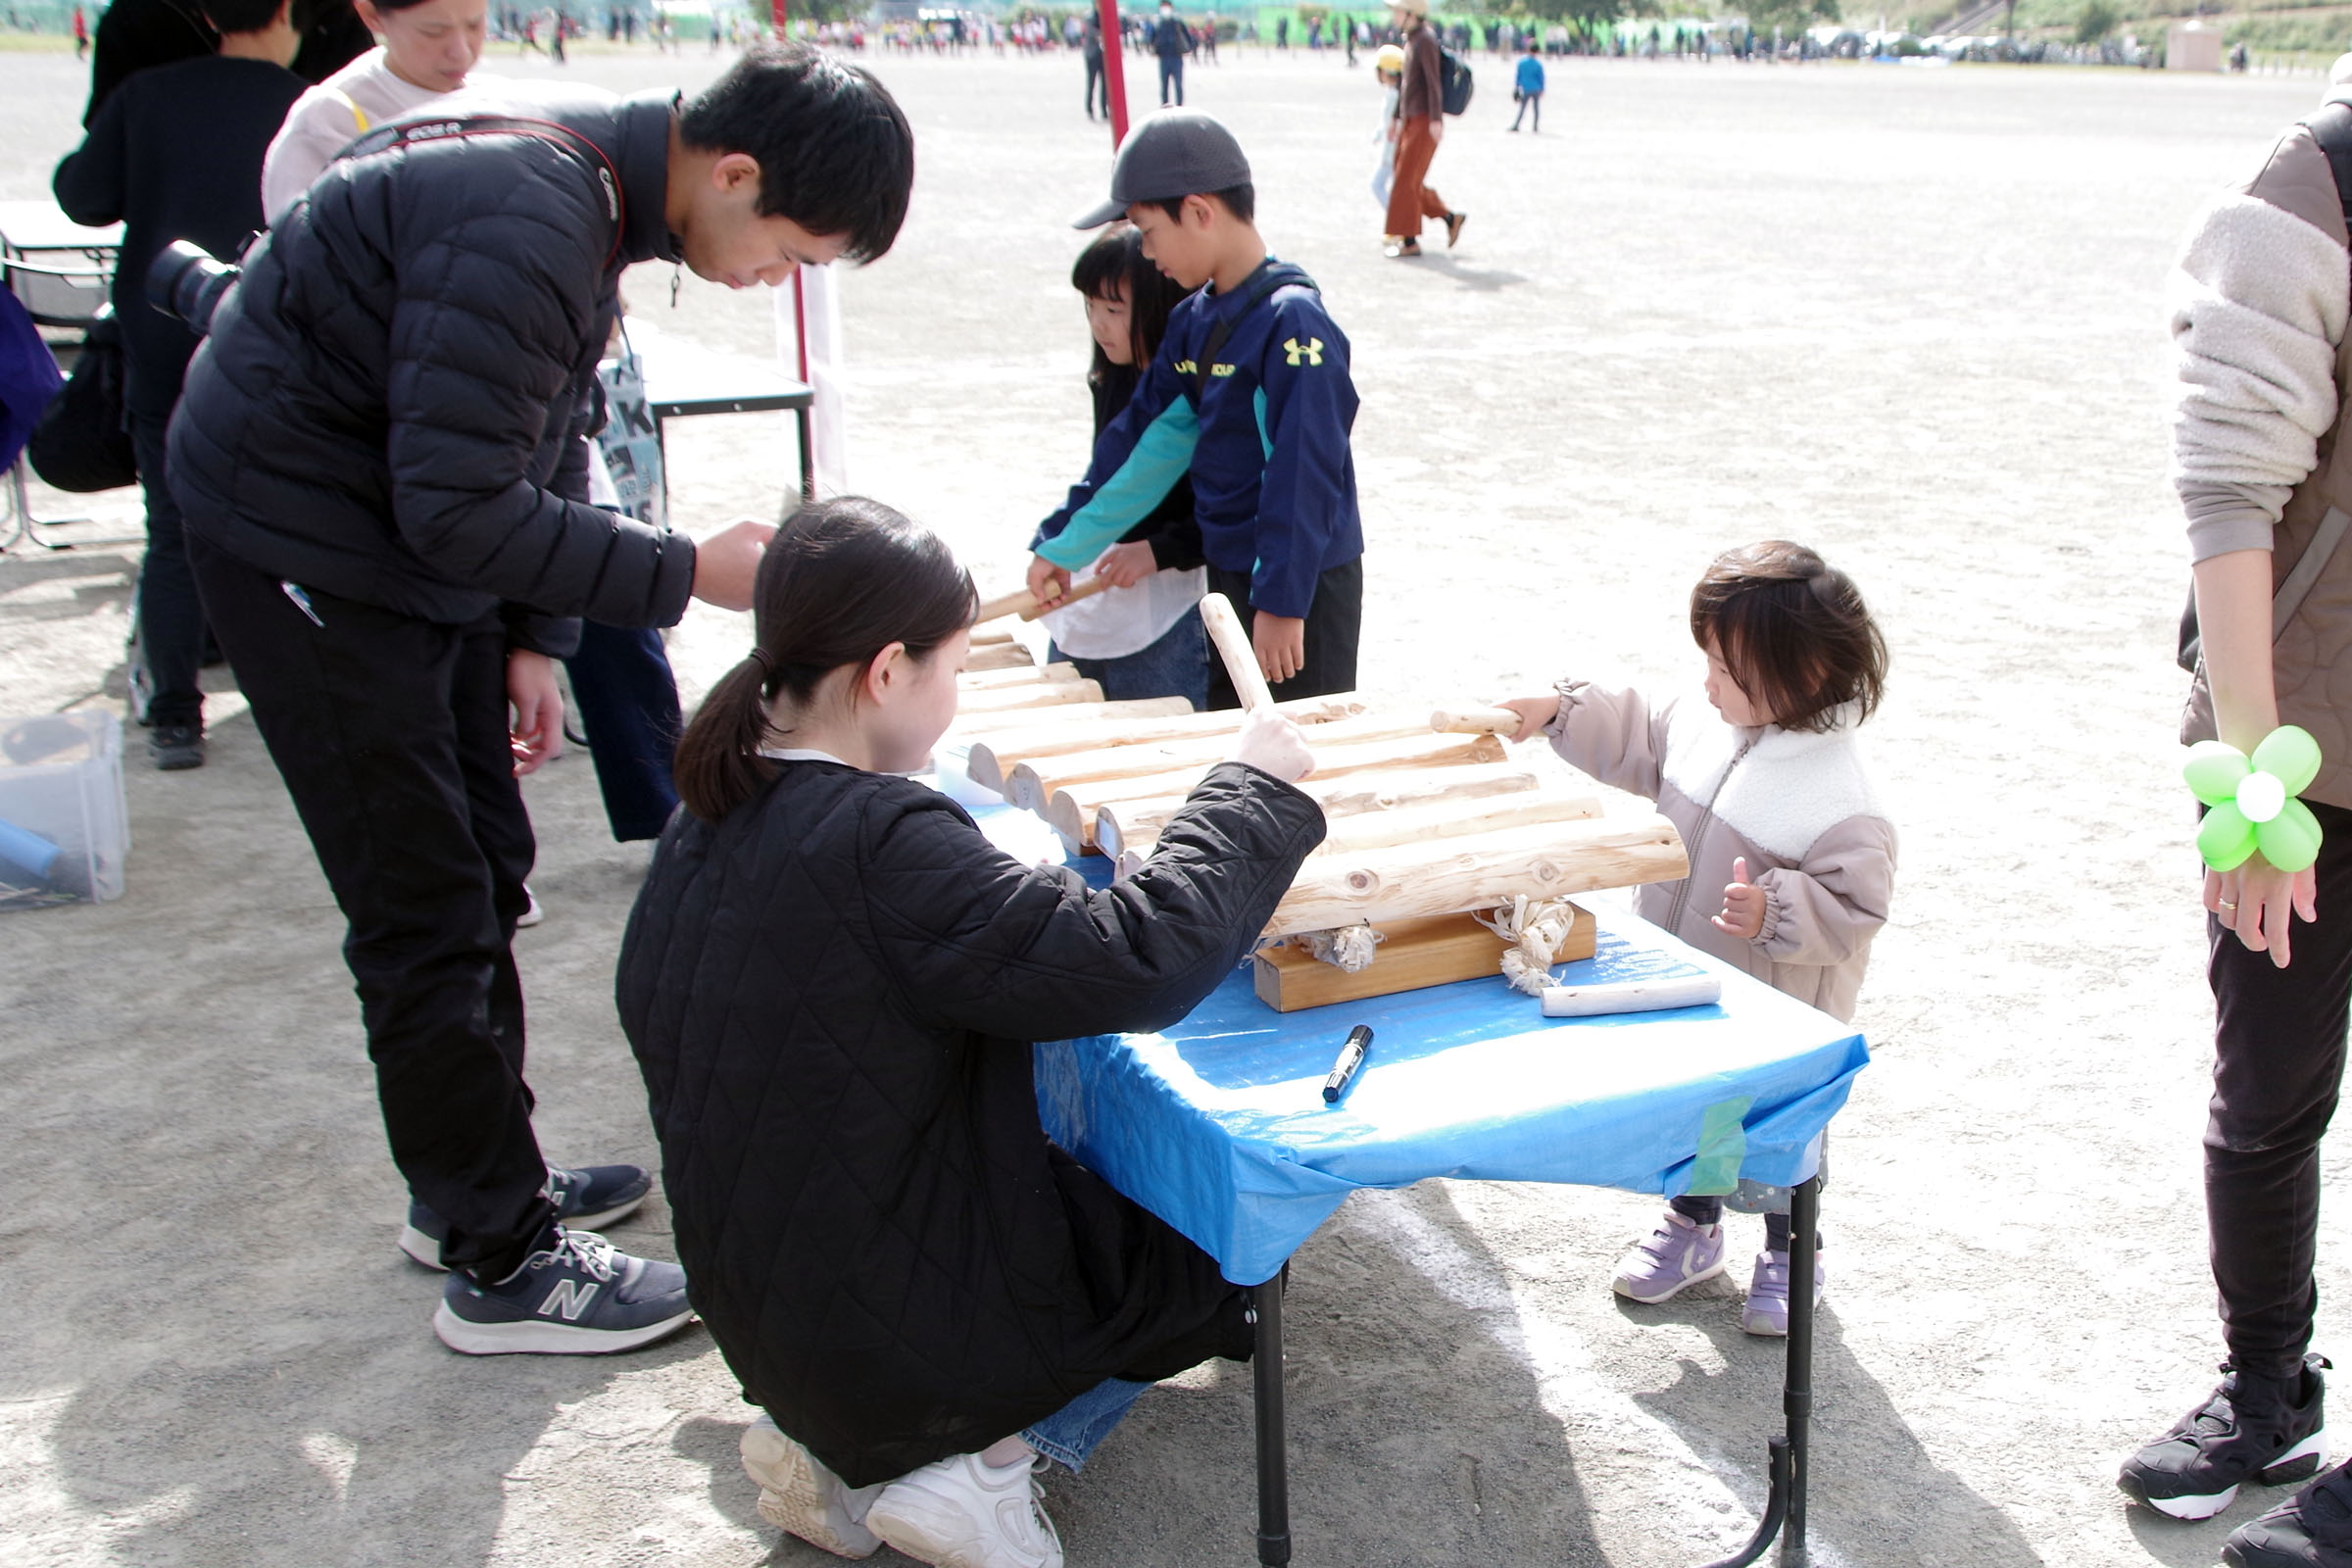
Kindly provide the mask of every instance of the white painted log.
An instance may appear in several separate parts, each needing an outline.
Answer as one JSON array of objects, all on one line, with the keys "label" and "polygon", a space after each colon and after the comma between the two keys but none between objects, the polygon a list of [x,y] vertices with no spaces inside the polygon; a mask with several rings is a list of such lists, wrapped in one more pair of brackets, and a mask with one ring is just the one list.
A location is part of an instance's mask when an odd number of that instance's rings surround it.
[{"label": "white painted log", "polygon": [[1313,854],[1325,858],[1416,843],[1599,817],[1603,812],[1597,798],[1536,790],[1487,798],[1449,799],[1427,805],[1342,817],[1332,822],[1325,842]]},{"label": "white painted log", "polygon": [[[1219,733],[1115,746],[1056,756],[1025,759],[1004,773],[1005,798],[1020,808],[1036,810],[1058,790],[1079,782],[1146,777],[1191,766],[1207,766],[1230,758],[1236,741],[1235,729]],[[1425,738],[1429,731],[1418,719],[1394,715],[1369,714],[1327,721],[1304,730],[1307,745],[1319,755],[1325,748],[1380,741]]]},{"label": "white painted log", "polygon": [[1687,976],[1601,983],[1569,987],[1546,987],[1542,995],[1542,1012],[1546,1017],[1576,1017],[1660,1010],[1710,1004],[1719,1001],[1723,987],[1720,977],[1705,973]]},{"label": "white painted log", "polygon": [[1551,899],[1588,891],[1677,879],[1688,874],[1688,859],[1678,833],[1667,817],[1654,813],[1516,828],[1493,833],[1366,851],[1306,861],[1264,932],[1270,938],[1344,926],[1491,908],[1521,897]]},{"label": "white painted log", "polygon": [[[1389,811],[1446,800],[1487,799],[1539,789],[1542,781],[1536,772],[1520,763],[1494,762],[1335,777],[1311,777],[1294,786],[1317,800],[1334,821],[1359,814]],[[1097,810],[1097,837],[1105,855],[1128,849],[1147,851],[1186,802],[1183,796],[1108,803]]]},{"label": "white painted log", "polygon": [[[999,790],[1007,768],[1036,758],[1055,757],[1115,747],[1237,733],[1244,714],[1239,710],[1197,713],[1179,700],[1178,708],[1166,715],[1062,721],[1057,712],[1026,727],[1002,732],[973,747],[973,778],[980,781],[986,768],[990,788]],[[1361,714],[1367,704],[1353,693],[1294,701],[1278,705],[1279,710],[1304,727]]]},{"label": "white painted log", "polygon": [[963,741],[1030,729],[1050,720],[1080,722],[1166,717],[1193,711],[1188,701],[1179,697],[1082,703],[1069,703],[1043,709],[1001,709],[982,710],[958,710],[949,733]]},{"label": "white painted log", "polygon": [[1229,601],[1221,594],[1210,593],[1201,600],[1200,609],[1205,629],[1226,669],[1230,681],[1245,710],[1252,711],[1273,706],[1274,701],[1250,640]]},{"label": "white painted log", "polygon": [[[1314,752],[1315,778],[1332,779],[1370,769],[1392,769],[1499,761],[1503,754],[1502,744],[1491,736],[1444,737],[1424,734],[1398,740],[1377,741],[1310,750]],[[1144,800],[1188,794],[1215,764],[1210,762],[1145,777],[1077,782],[1054,792],[1047,801],[1042,814],[1067,838],[1093,848],[1097,810],[1113,800]]]},{"label": "white painted log", "polygon": [[1451,710],[1440,709],[1433,712],[1428,725],[1433,732],[1461,734],[1494,733],[1508,739],[1516,737],[1521,726],[1520,714],[1506,709],[1483,709]]},{"label": "white painted log", "polygon": [[967,670],[957,677],[958,689],[965,692],[1000,690],[1028,684],[1073,682],[1080,678],[1075,665],[1066,661],[1043,665],[1031,663],[992,669]]},{"label": "white painted log", "polygon": [[964,673],[1034,666],[1034,659],[1025,647],[1009,641],[1002,641],[972,647],[966,654]]},{"label": "white painted log", "polygon": [[1067,705],[1094,704],[1104,700],[1100,684],[1088,679],[1038,682],[996,690],[970,690],[959,693],[958,713],[997,712]]}]

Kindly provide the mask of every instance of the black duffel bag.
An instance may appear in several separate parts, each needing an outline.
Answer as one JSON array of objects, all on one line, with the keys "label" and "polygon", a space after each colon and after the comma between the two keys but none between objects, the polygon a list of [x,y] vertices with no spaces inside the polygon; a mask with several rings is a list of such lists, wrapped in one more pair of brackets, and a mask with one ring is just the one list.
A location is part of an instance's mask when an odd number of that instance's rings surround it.
[{"label": "black duffel bag", "polygon": [[35,472],[48,484],[62,491],[83,493],[118,488],[137,482],[137,466],[125,414],[125,367],[120,328],[109,306],[93,321],[71,375],[43,413],[27,442],[24,455]]}]

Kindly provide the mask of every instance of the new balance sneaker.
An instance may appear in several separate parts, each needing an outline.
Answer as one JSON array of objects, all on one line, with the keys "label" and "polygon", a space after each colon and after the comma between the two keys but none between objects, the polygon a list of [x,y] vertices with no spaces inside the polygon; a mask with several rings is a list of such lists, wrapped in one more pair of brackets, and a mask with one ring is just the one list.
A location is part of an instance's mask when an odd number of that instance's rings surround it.
[{"label": "new balance sneaker", "polygon": [[1669,1208],[1654,1231],[1621,1257],[1611,1283],[1616,1294],[1648,1305],[1663,1302],[1690,1286],[1722,1274],[1725,1266],[1725,1245],[1720,1223],[1701,1226]]},{"label": "new balance sneaker", "polygon": [[2323,1369],[2330,1365],[2323,1356],[2307,1354],[2298,1384],[2242,1373],[2224,1363],[2225,1378],[2206,1401],[2123,1463],[2118,1487],[2133,1500],[2175,1519],[2206,1520],[2229,1506],[2246,1481],[2275,1486],[2304,1481],[2318,1472],[2326,1454]]},{"label": "new balance sneaker", "polygon": [[[565,1169],[549,1166],[547,1192],[557,1204],[557,1222],[584,1230],[598,1230],[632,1213],[651,1192],[652,1176],[643,1168],[625,1164]],[[425,1205],[413,1200],[398,1245],[410,1259],[425,1267],[443,1271],[439,1250],[449,1232],[448,1221]]]},{"label": "new balance sneaker", "polygon": [[757,1509],[764,1520],[808,1543],[843,1557],[863,1558],[878,1549],[882,1542],[863,1523],[881,1486],[852,1489],[762,1412],[744,1432],[739,1446],[743,1469],[760,1490]]},{"label": "new balance sneaker", "polygon": [[1060,1568],[1064,1557],[1058,1537],[1042,1504],[1042,1486],[1036,1477],[1044,1457],[1001,1469],[985,1464],[977,1454],[961,1454],[927,1465],[885,1486],[865,1515],[864,1527],[903,1554],[938,1568]]},{"label": "new balance sneaker", "polygon": [[493,1285],[483,1285],[463,1271],[452,1273],[434,1317],[434,1331],[446,1346],[464,1353],[603,1354],[634,1348],[657,1341],[684,1326],[691,1318],[683,1270],[673,1264],[631,1257],[590,1232],[558,1230],[551,1246],[534,1253],[512,1277]]},{"label": "new balance sneaker", "polygon": [[[1742,1309],[1741,1326],[1747,1334],[1765,1337],[1787,1337],[1788,1330],[1790,1260],[1787,1251],[1768,1250],[1757,1253],[1751,1275],[1751,1284]],[[1814,1276],[1817,1300],[1826,1286],[1826,1269],[1817,1257]]]},{"label": "new balance sneaker", "polygon": [[2341,1466],[2318,1478],[2283,1503],[2232,1533],[2224,1545],[2222,1555],[2230,1568],[2352,1568],[2352,1476],[2346,1473],[2352,1466]]}]

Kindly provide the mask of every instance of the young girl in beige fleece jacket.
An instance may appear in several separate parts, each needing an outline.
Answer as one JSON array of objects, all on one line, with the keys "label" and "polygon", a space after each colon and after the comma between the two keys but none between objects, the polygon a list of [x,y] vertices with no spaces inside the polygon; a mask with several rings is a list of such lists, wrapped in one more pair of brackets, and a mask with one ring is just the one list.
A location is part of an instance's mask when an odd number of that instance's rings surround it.
[{"label": "young girl in beige fleece jacket", "polygon": [[[1680,701],[1653,708],[1640,693],[1565,679],[1554,695],[1507,703],[1522,717],[1517,739],[1545,735],[1562,758],[1605,784],[1653,799],[1682,834],[1691,864],[1687,879],[1641,888],[1637,911],[1681,939],[1840,1019],[1850,1019],[1873,937],[1887,915],[1896,852],[1895,832],[1875,796],[1854,733],[1880,703],[1886,659],[1885,643],[1852,581],[1804,546],[1772,540],[1725,553],[1712,564],[1691,595],[1690,632],[1707,659],[1706,707]],[[1633,1299],[1654,1304],[1725,1270],[1721,1198],[1676,1197],[1655,1231],[1621,1259],[1612,1288]],[[1788,1262],[1788,1192],[1742,1183],[1735,1206],[1766,1208],[1766,1248],[1756,1257],[1741,1323],[1750,1334],[1786,1335]]]}]

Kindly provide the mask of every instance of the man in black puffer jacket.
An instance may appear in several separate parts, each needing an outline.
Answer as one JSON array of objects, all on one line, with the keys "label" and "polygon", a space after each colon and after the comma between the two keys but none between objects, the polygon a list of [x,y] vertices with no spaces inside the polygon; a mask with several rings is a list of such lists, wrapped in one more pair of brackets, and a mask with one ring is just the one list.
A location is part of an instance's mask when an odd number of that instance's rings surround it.
[{"label": "man in black puffer jacket", "polygon": [[549,1168],[531,1133],[519,983],[510,947],[534,848],[516,781],[561,745],[562,707],[549,659],[569,653],[581,614],[622,627],[674,624],[692,596],[741,610],[770,527],[747,520],[698,544],[577,501],[589,390],[617,310],[617,279],[629,263],[667,259],[730,286],[784,282],[798,266],[880,257],[903,222],[912,172],[912,135],[890,94],[859,69],[791,45],[759,48],[689,104],[665,92],[617,101],[589,94],[512,109],[474,97],[384,126],[353,146],[247,255],[241,279],[220,304],[171,427],[169,465],[204,604],[350,926],[346,937],[393,1154],[414,1199],[403,1250],[451,1273],[434,1324],[444,1342],[464,1351],[604,1352],[652,1342],[687,1321],[680,1271],[621,1254],[582,1228],[629,1211],[651,1185],[636,1167]]}]

